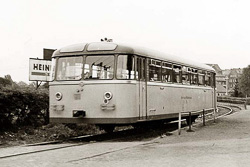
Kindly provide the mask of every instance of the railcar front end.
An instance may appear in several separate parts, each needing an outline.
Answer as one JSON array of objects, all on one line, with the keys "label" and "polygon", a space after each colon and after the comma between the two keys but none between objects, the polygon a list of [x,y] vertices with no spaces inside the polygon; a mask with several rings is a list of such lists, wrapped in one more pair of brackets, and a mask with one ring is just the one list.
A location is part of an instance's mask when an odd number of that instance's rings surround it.
[{"label": "railcar front end", "polygon": [[135,82],[121,81],[117,82],[112,80],[110,81],[70,81],[55,82],[50,85],[50,118],[52,122],[71,123],[81,123],[104,124],[127,124],[136,122],[138,116],[136,112],[136,86]]},{"label": "railcar front end", "polygon": [[136,122],[138,118],[137,109],[138,104],[136,96],[137,85],[135,80],[128,80],[133,78],[135,74],[134,74],[128,76],[129,72],[131,74],[132,68],[131,63],[133,56],[128,55],[108,54],[94,54],[88,55],[84,54],[75,56],[71,54],[62,56],[59,54],[54,60],[55,72],[54,81],[50,83],[50,119],[52,122],[71,123],[81,123],[104,124],[130,124]]}]

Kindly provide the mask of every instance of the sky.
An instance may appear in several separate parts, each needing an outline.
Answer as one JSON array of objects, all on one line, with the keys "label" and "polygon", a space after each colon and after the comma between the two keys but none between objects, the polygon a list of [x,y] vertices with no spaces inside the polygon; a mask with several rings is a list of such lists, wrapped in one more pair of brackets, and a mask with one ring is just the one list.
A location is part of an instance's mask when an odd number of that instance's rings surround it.
[{"label": "sky", "polygon": [[96,42],[105,37],[113,39],[114,42],[131,44],[149,48],[188,59],[204,63],[217,64],[223,69],[238,68],[242,68],[247,67],[250,63],[250,1],[248,0],[90,0],[0,0],[0,66],[0,78],[8,74],[17,82],[22,81],[29,82],[29,58],[43,58],[43,48],[56,49],[72,44],[90,42]]}]

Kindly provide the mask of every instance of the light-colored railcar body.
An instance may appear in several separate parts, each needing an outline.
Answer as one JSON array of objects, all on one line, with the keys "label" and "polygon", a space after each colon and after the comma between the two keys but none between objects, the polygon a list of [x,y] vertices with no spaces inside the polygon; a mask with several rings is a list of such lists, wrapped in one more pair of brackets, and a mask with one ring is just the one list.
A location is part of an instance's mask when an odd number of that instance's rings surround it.
[{"label": "light-colored railcar body", "polygon": [[[128,83],[125,81],[116,82],[112,81],[94,82],[89,81],[85,82],[76,82],[69,85],[50,85],[50,93],[53,98],[58,91],[63,94],[62,100],[58,101],[51,99],[51,106],[53,111],[50,112],[50,117],[52,121],[67,123],[78,123],[85,122],[83,123],[106,124],[111,124],[130,123],[135,122],[138,118],[137,104],[136,91],[136,82]],[[108,104],[104,104],[104,96],[103,98],[105,92],[112,92],[113,97]],[[85,117],[73,117],[73,111],[85,111]],[[53,110],[53,106],[64,106],[63,111],[59,111]]]},{"label": "light-colored railcar body", "polygon": [[163,118],[164,116],[168,118],[171,117],[177,117],[179,112],[183,112],[183,114],[184,114],[190,111],[190,112],[201,111],[204,109],[210,109],[214,108],[214,91],[212,88],[208,88],[204,87],[202,88],[195,86],[188,86],[164,85],[164,87],[161,83],[161,85],[148,84],[148,94],[150,94],[151,95],[147,97],[148,102],[148,106],[147,110],[148,112],[148,116],[153,118],[156,117]]},{"label": "light-colored railcar body", "polygon": [[[52,72],[52,81],[50,84],[50,122],[70,123],[113,124],[130,124],[147,121],[177,118],[179,112],[191,112],[214,108],[216,107],[214,74],[214,70],[206,65],[194,63],[189,61],[146,49],[106,42],[99,43],[79,44],[63,48],[54,52],[53,57],[54,70]],[[181,81],[185,77],[183,72],[178,72],[180,82],[168,81],[162,78],[168,76],[174,78],[173,72],[164,74],[163,70],[164,62],[171,63],[170,71],[176,65],[183,67],[188,70],[187,78],[189,78],[188,84]],[[205,73],[210,72],[209,85],[205,85]],[[60,75],[68,76],[62,72],[71,73],[75,75],[73,79],[69,77],[62,78]],[[108,62],[104,65],[106,60],[100,61],[102,57],[106,58],[107,54],[113,63]],[[102,73],[104,79],[100,79],[97,74],[102,70],[106,71]],[[159,65],[153,65],[152,60],[160,61]],[[121,55],[131,55],[133,58],[123,57],[118,57]],[[128,67],[128,61],[132,61],[133,67]],[[159,79],[154,81],[150,79],[151,75]],[[96,78],[91,78],[94,76],[88,76],[92,71]],[[95,61],[87,64],[90,58]],[[126,60],[119,64],[120,58]],[[162,68],[159,73],[155,68]],[[198,84],[199,76],[202,84]],[[127,69],[119,69],[126,66]],[[192,84],[191,80],[197,83]],[[100,57],[95,59],[95,55]],[[120,74],[125,76],[120,78]],[[203,71],[199,74],[198,70]],[[69,64],[73,62],[74,66]],[[153,70],[150,71],[151,65]]]}]

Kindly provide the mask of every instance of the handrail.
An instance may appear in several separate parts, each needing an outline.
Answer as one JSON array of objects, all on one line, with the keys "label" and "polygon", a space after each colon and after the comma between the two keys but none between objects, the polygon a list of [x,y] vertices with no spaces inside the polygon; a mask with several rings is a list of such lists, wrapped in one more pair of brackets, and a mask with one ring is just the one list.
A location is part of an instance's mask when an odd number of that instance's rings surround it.
[{"label": "handrail", "polygon": [[205,109],[196,111],[181,111],[181,113],[191,113],[189,112],[194,113],[200,113],[204,111],[202,110],[208,111],[216,109],[214,108],[207,108],[209,109]]},{"label": "handrail", "polygon": [[205,127],[205,112],[210,111],[212,111],[213,109],[214,113],[214,123],[215,121],[215,112],[219,110],[216,108],[208,108],[210,109],[206,109],[195,111],[185,111],[187,112],[183,111],[179,112],[178,123],[178,133],[180,136],[181,132],[181,119],[182,113],[186,113],[184,114],[188,113],[189,115],[189,130],[187,131],[192,132],[191,127],[191,120],[192,112],[194,115],[194,113],[198,114],[196,113],[202,113],[203,117],[202,115],[203,119],[203,124]]}]

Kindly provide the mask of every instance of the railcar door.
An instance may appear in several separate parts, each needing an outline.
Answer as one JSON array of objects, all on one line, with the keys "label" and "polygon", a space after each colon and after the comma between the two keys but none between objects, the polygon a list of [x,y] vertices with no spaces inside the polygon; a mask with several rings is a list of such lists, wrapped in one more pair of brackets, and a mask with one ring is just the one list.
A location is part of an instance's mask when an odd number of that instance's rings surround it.
[{"label": "railcar door", "polygon": [[147,91],[146,78],[146,59],[141,57],[137,57],[137,64],[138,80],[139,81],[138,88],[139,92],[138,93],[139,100],[138,98],[139,106],[139,119],[146,119],[147,117],[147,113],[146,108],[147,110],[146,103],[146,95]]}]

